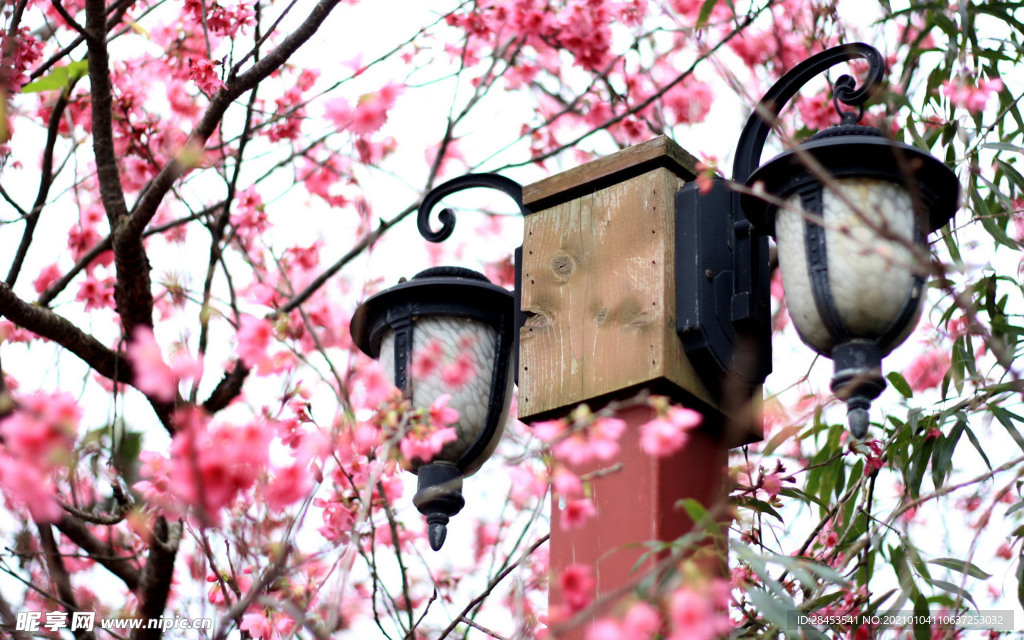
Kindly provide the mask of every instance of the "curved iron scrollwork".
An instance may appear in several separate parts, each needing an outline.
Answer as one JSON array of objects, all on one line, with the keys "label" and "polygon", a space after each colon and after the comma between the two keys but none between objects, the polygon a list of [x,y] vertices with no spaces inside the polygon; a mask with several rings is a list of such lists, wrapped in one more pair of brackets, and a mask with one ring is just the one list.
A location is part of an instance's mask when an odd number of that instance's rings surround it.
[{"label": "curved iron scrollwork", "polygon": [[430,212],[444,197],[460,191],[472,188],[487,188],[502,191],[513,198],[523,215],[527,215],[531,212],[523,207],[522,186],[513,180],[497,174],[486,173],[464,175],[446,182],[428,192],[419,207],[417,221],[419,232],[426,240],[437,243],[446,240],[454,230],[456,219],[453,209],[445,208],[437,215],[442,227],[436,231],[430,228]]},{"label": "curved iron scrollwork", "polygon": [[[784,107],[806,83],[821,73],[838,64],[860,58],[866,60],[869,66],[864,83],[857,88],[855,80],[848,75],[841,76],[834,85],[834,98],[837,110],[842,117],[842,124],[855,124],[863,114],[863,105],[881,84],[885,75],[884,59],[878,50],[864,43],[852,43],[831,48],[815,55],[797,65],[781,77],[764,96],[746,122],[737,146],[733,169],[733,181],[744,184],[759,164],[764,145],[773,125]],[[844,112],[838,108],[838,102],[858,108],[858,113]]]}]

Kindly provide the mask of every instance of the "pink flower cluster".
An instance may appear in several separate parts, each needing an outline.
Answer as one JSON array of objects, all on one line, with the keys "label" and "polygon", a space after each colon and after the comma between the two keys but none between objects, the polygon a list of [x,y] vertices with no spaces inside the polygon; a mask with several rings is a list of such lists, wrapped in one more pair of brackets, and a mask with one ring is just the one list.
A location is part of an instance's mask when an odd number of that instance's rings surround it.
[{"label": "pink flower cluster", "polygon": [[703,418],[701,414],[691,409],[674,406],[667,406],[657,417],[641,426],[641,449],[649,455],[656,457],[665,457],[673,454],[680,450],[687,442],[690,431],[699,426],[702,422]]},{"label": "pink flower cluster", "polygon": [[936,348],[928,348],[920,353],[903,371],[903,375],[913,391],[922,391],[933,388],[937,388],[942,382],[951,364],[949,352]]},{"label": "pink flower cluster", "polygon": [[360,97],[354,107],[342,98],[336,98],[325,103],[325,116],[336,125],[339,131],[347,130],[358,136],[365,136],[378,132],[387,121],[388,113],[394,106],[398,97],[402,94],[404,86],[394,83],[388,83],[375,92],[366,94]]},{"label": "pink flower cluster", "polygon": [[173,359],[171,365],[165,364],[160,347],[155,340],[152,329],[148,327],[138,327],[134,333],[134,338],[127,348],[127,357],[133,368],[135,386],[141,391],[149,396],[165,402],[172,402],[177,395],[178,385],[183,380],[197,380],[201,377],[203,367],[202,362],[188,355],[184,350],[180,350]]},{"label": "pink flower cluster", "polygon": [[141,454],[143,480],[135,484],[135,488],[154,504],[173,513],[184,513],[193,508],[201,520],[208,523],[219,522],[218,510],[230,505],[243,494],[254,489],[260,479],[264,501],[271,510],[282,509],[306,496],[312,488],[313,480],[310,469],[310,461],[323,453],[315,439],[303,440],[307,444],[294,452],[294,459],[289,465],[277,467],[270,464],[270,446],[276,435],[275,425],[265,419],[255,419],[242,425],[213,424],[198,408],[179,412],[176,417],[178,431],[172,442],[169,457],[147,451]]},{"label": "pink flower cluster", "polygon": [[[622,638],[633,640],[651,640],[660,637],[670,640],[714,640],[728,636],[733,626],[728,615],[730,583],[720,577],[701,585],[680,585],[655,603],[637,601],[629,605],[621,616],[616,617],[610,616],[600,617],[585,628],[584,640],[618,640]],[[561,583],[570,614],[576,612],[586,593],[583,589],[593,587],[579,576],[589,575],[575,564],[562,573]],[[566,583],[576,590],[566,592]],[[573,572],[566,580],[566,573]]]},{"label": "pink flower cluster", "polygon": [[1003,83],[998,79],[983,78],[977,82],[969,76],[962,75],[943,82],[940,92],[948,98],[952,107],[961,107],[972,113],[979,113],[983,111],[991,95],[997,93],[1003,89]]},{"label": "pink flower cluster", "polygon": [[0,447],[0,486],[8,500],[18,506],[27,508],[33,518],[45,522],[57,521],[61,515],[61,510],[54,497],[55,489],[53,474],[66,466],[71,459],[81,417],[81,409],[71,394],[37,391],[14,398],[17,404],[14,411],[0,422],[0,433],[3,437],[3,443]]},{"label": "pink flower cluster", "polygon": [[567,420],[561,419],[534,423],[533,430],[537,437],[550,445],[555,458],[572,465],[578,465],[597,460],[604,461],[612,460],[620,450],[619,439],[625,430],[627,424],[620,419],[593,415],[584,406],[574,412],[574,419],[571,425]]},{"label": "pink flower cluster", "polygon": [[450,394],[443,394],[434,401],[426,412],[421,411],[413,415],[407,431],[398,444],[405,465],[413,465],[417,462],[426,463],[433,459],[443,448],[448,443],[459,439],[455,428],[450,426],[459,420],[458,411],[446,405],[451,398]]}]

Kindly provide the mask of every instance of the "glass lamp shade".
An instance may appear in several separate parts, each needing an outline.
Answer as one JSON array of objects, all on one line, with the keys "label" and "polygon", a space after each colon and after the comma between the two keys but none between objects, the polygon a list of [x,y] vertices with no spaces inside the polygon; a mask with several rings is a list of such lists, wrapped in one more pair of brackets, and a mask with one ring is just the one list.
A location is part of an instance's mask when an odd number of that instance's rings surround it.
[{"label": "glass lamp shade", "polygon": [[460,416],[453,426],[458,436],[428,462],[417,458],[405,461],[406,469],[418,475],[418,490],[412,501],[427,518],[429,543],[437,551],[446,538],[446,523],[465,505],[461,493],[462,479],[476,472],[497,447],[507,420],[512,393],[511,356],[513,344],[514,305],[512,293],[489,282],[481,273],[455,267],[439,267],[419,273],[415,277],[370,297],[356,310],[350,325],[354,343],[366,354],[379,359],[386,375],[416,407],[427,407],[443,394],[451,394],[447,406],[456,410]]},{"label": "glass lamp shade", "polygon": [[835,361],[832,390],[848,404],[851,431],[857,438],[866,435],[869,404],[885,387],[880,360],[908,336],[922,310],[925,270],[919,262],[924,252],[926,235],[944,225],[956,211],[960,186],[954,173],[935,158],[911,146],[889,140],[876,129],[854,125],[842,125],[823,132],[758,168],[746,183],[752,190],[740,198],[745,214],[756,227],[775,236],[787,305],[800,338],[811,348]]},{"label": "glass lamp shade", "polygon": [[[822,209],[820,214],[806,211],[799,193],[790,195],[776,214],[776,240],[787,305],[794,324],[802,340],[817,352],[828,355],[843,337],[831,329],[815,299],[813,279],[820,277],[831,294],[835,317],[829,320],[840,323],[850,338],[875,341],[884,355],[903,340],[914,325],[922,307],[921,278],[915,271],[913,245],[917,233],[910,194],[898,184],[870,178],[845,178],[821,189]],[[807,225],[817,225],[824,237],[824,262],[811,265]]]},{"label": "glass lamp shade", "polygon": [[[501,391],[504,401],[497,423],[481,444],[482,448],[467,455],[483,433],[486,426],[495,360],[496,328],[484,322],[467,318],[434,316],[416,320],[413,336],[410,367],[415,374],[409,377],[408,396],[414,407],[426,407],[443,394],[451,394],[447,406],[456,410],[460,418],[451,426],[456,429],[457,439],[449,443],[434,457],[433,462],[446,462],[458,466],[464,477],[476,472],[493,452],[503,433],[508,414],[512,392],[512,376],[508,375],[505,389]],[[395,384],[395,332],[389,329],[384,333],[381,343],[380,362],[386,376]],[[421,459],[405,461],[408,470],[415,472],[424,464]]]}]

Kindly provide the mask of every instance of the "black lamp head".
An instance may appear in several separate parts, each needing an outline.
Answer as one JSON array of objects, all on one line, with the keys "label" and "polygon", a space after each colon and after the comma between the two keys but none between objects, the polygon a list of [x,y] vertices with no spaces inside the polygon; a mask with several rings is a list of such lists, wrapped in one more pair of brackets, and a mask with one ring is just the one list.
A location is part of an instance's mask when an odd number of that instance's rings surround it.
[{"label": "black lamp head", "polygon": [[[489,282],[481,273],[456,267],[439,267],[421,272],[414,277],[370,297],[356,310],[351,323],[353,342],[367,355],[379,359],[388,376],[414,406],[427,406],[444,392],[452,395],[449,405],[460,413],[455,426],[458,439],[447,444],[430,462],[417,459],[403,461],[407,469],[418,475],[418,491],[413,502],[427,518],[429,543],[436,551],[443,544],[449,517],[456,514],[465,504],[461,494],[462,479],[476,472],[494,450],[500,440],[509,408],[512,382],[510,367],[513,338],[513,293]],[[456,385],[446,379],[440,368],[413,367],[417,354],[434,347],[451,359],[464,358],[472,373]]]}]

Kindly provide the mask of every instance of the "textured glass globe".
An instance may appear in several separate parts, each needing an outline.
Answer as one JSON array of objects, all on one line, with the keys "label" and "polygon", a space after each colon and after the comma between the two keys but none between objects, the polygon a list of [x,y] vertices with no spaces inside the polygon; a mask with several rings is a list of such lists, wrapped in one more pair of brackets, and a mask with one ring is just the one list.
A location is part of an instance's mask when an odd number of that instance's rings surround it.
[{"label": "textured glass globe", "polygon": [[[421,317],[414,322],[413,347],[408,372],[412,388],[411,402],[414,407],[427,407],[443,394],[451,394],[448,406],[458,411],[459,419],[454,425],[458,439],[447,444],[432,462],[458,463],[484,429],[489,404],[495,358],[496,329],[487,324],[463,317]],[[514,376],[509,375],[502,410],[496,430],[483,452],[473,460],[464,461],[460,467],[464,476],[472,475],[489,457],[500,440],[508,416]],[[388,379],[394,384],[394,332],[388,329],[381,340],[380,362]]]},{"label": "textured glass globe", "polygon": [[921,310],[920,288],[915,285],[912,245],[915,240],[914,211],[910,194],[901,186],[891,182],[865,178],[847,178],[834,181],[837,188],[823,187],[823,218],[818,218],[802,209],[800,194],[790,195],[776,215],[776,240],[787,305],[795,326],[804,342],[820,353],[828,355],[836,344],[821,317],[812,293],[805,239],[805,220],[824,225],[829,287],[839,317],[853,339],[876,340],[884,335],[909,301],[916,308],[912,321],[899,333],[880,346],[884,354],[906,337],[915,325]]}]

